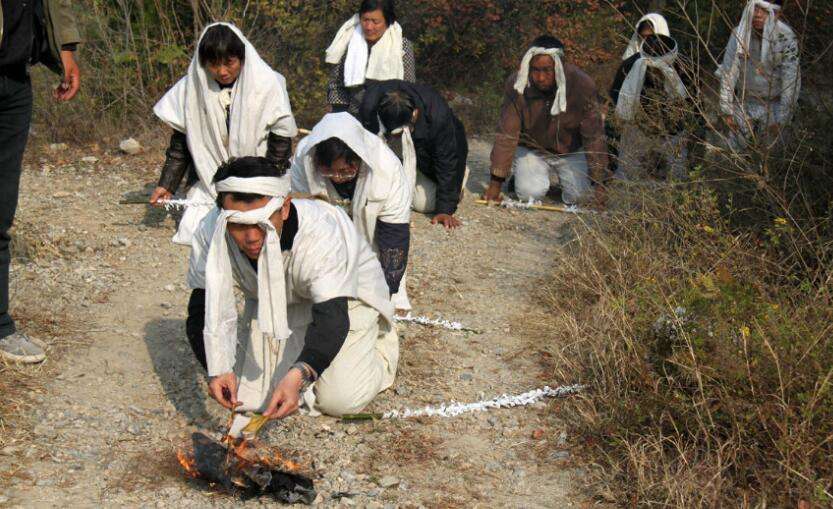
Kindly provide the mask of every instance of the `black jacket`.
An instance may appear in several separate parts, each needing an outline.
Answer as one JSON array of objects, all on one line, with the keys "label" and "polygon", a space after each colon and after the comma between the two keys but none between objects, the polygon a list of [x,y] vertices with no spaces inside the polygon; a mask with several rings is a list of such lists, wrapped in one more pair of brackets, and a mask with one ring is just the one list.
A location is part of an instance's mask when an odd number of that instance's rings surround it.
[{"label": "black jacket", "polygon": [[[674,67],[689,93],[689,97],[683,104],[683,110],[671,107],[670,103],[656,104],[648,98],[650,93],[660,91],[665,85],[661,82],[656,82],[646,73],[645,81],[640,96],[640,100],[643,110],[655,113],[657,118],[657,124],[663,126],[660,130],[655,126],[647,131],[664,131],[653,133],[672,135],[676,134],[686,129],[691,129],[692,119],[692,112],[696,111],[690,100],[692,89],[692,79],[679,59],[675,62]],[[622,62],[618,69],[609,94],[615,109],[623,83],[634,64],[641,56],[639,52]]]},{"label": "black jacket", "polygon": [[379,133],[377,112],[379,102],[386,93],[393,90],[400,90],[409,95],[421,113],[412,134],[417,156],[417,165],[419,171],[437,183],[436,213],[453,214],[457,209],[464,177],[468,150],[464,126],[439,93],[427,85],[410,83],[400,80],[390,80],[373,84],[367,88],[359,111],[359,118],[365,128],[374,133]]}]

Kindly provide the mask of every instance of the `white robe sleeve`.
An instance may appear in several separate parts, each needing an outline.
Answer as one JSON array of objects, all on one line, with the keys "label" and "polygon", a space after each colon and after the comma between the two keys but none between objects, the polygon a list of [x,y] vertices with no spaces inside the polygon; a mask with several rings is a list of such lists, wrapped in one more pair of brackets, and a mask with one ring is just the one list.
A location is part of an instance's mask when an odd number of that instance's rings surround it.
[{"label": "white robe sleeve", "polygon": [[278,88],[283,99],[280,104],[285,107],[285,112],[283,109],[278,113],[278,117],[275,122],[268,126],[270,132],[283,137],[294,138],[298,133],[296,122],[292,113],[290,101],[286,86],[286,79],[281,75],[275,72],[278,83]]},{"label": "white robe sleeve", "polygon": [[800,91],[801,79],[800,72],[799,49],[795,36],[786,36],[779,48],[781,55],[781,80],[782,88],[780,100],[780,105],[775,118],[776,123],[782,126],[789,123],[793,115]]},{"label": "white robe sleeve", "polygon": [[392,183],[386,198],[383,202],[377,219],[388,224],[405,224],[410,222],[412,195],[410,187],[404,177],[404,173],[397,173],[397,179]]},{"label": "white robe sleeve", "polygon": [[211,239],[213,235],[217,219],[219,214],[219,210],[215,208],[204,217],[194,235],[192,241],[187,278],[187,284],[190,289],[206,289],[206,270],[207,260]]},{"label": "white robe sleeve", "polygon": [[719,93],[719,105],[721,113],[725,115],[732,115],[734,111],[735,88],[740,70],[740,66],[734,64],[737,57],[737,38],[734,31],[730,38],[724,53],[723,61],[718,71],[720,79]]}]

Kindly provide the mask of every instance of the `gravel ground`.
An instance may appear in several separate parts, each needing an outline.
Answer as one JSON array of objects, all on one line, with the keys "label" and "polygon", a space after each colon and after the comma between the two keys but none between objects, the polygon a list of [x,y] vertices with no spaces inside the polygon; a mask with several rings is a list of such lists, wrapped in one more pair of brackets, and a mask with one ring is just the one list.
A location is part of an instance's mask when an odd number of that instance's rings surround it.
[{"label": "gravel ground", "polygon": [[[92,147],[86,150],[37,148],[39,155],[28,155],[19,216],[12,283],[15,312],[28,332],[35,332],[52,346],[47,364],[33,368],[0,367],[7,384],[0,441],[0,506],[63,506],[250,507],[275,503],[268,499],[245,501],[182,476],[172,453],[196,429],[222,431],[227,413],[207,398],[205,377],[191,354],[183,332],[188,294],[184,281],[188,251],[169,242],[175,222],[168,214],[142,206],[117,205],[126,194],[144,192],[154,181],[162,160],[161,149],[130,157]],[[563,242],[565,216],[552,213],[491,209],[475,204],[469,192],[459,214],[466,226],[452,233],[431,225],[425,216],[414,215],[409,289],[415,313],[460,321],[481,334],[454,332],[412,325],[402,326],[400,372],[394,388],[380,395],[368,410],[379,411],[451,401],[470,401],[556,384],[541,357],[543,338],[525,337],[519,319],[538,308],[530,295],[537,281],[548,273]],[[372,507],[568,507],[585,504],[576,489],[581,471],[571,463],[571,441],[557,417],[558,401],[547,401],[525,408],[456,417],[346,424],[334,419],[295,416],[266,428],[268,442],[296,450],[313,459],[318,505]],[[488,174],[488,142],[471,140],[469,190],[480,193]]]}]

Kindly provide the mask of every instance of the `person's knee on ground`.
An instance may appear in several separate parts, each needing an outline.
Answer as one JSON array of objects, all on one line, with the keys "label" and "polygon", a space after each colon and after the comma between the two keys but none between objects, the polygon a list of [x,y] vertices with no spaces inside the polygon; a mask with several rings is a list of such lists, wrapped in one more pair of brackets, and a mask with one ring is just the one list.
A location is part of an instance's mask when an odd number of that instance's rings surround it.
[{"label": "person's knee on ground", "polygon": [[415,212],[427,214],[433,213],[436,209],[436,202],[437,184],[418,170],[414,192],[412,208]]},{"label": "person's knee on ground", "polygon": [[379,387],[372,383],[344,383],[345,379],[335,380],[325,378],[316,382],[314,389],[317,410],[324,414],[335,417],[339,417],[346,414],[357,413],[363,410],[379,393]]},{"label": "person's knee on ground", "polygon": [[535,154],[531,151],[519,147],[514,163],[514,184],[515,192],[519,199],[526,201],[530,199],[535,200],[541,200],[548,192],[550,185],[550,166],[540,157]]}]

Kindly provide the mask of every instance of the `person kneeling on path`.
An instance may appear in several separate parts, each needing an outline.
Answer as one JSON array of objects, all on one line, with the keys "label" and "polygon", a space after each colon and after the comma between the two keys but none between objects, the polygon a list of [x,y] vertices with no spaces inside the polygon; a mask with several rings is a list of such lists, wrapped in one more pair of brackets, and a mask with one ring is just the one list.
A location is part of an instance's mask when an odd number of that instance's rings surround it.
[{"label": "person kneeling on path", "polygon": [[[314,415],[326,414],[336,416],[360,411],[378,394],[394,382],[399,353],[398,335],[392,321],[393,310],[383,272],[371,248],[358,233],[345,212],[320,200],[289,199],[290,179],[288,175],[275,176],[274,165],[266,158],[247,157],[232,160],[220,167],[215,177],[218,207],[203,220],[194,238],[189,283],[203,299],[189,306],[188,335],[193,349],[210,376],[209,389],[212,397],[227,408],[243,412],[260,412],[271,418],[285,418],[303,405]],[[234,289],[235,283],[246,297],[242,324],[245,335],[238,344],[238,317]]]},{"label": "person kneeling on path", "polygon": [[595,82],[575,65],[562,63],[563,43],[551,36],[542,36],[535,40],[523,59],[519,71],[508,80],[495,141],[491,156],[491,181],[484,195],[486,200],[499,202],[502,184],[514,170],[516,195],[523,200],[539,200],[546,195],[550,186],[550,172],[556,173],[562,189],[562,199],[565,204],[575,204],[592,198],[591,178],[594,185],[597,203],[603,201],[608,159],[602,108]]},{"label": "person kneeling on path", "polygon": [[401,314],[411,309],[407,293],[405,277],[410,243],[410,217],[413,194],[413,180],[407,178],[401,162],[382,139],[363,128],[356,118],[347,113],[327,114],[297,146],[291,170],[293,191],[326,198],[333,203],[349,199],[352,219],[361,235],[378,255],[397,312]]},{"label": "person kneeling on path", "polygon": [[466,161],[468,153],[468,146],[464,126],[438,92],[426,85],[409,83],[401,80],[390,80],[367,87],[359,112],[359,118],[366,129],[386,135],[388,142],[395,146],[399,142],[406,175],[415,180],[413,210],[422,213],[435,213],[431,224],[441,224],[447,228],[457,228],[463,224],[454,216],[464,189],[467,173]]},{"label": "person kneeling on path", "polygon": [[619,163],[617,173],[618,178],[643,177],[654,171],[657,165],[654,161],[664,161],[667,166],[666,171],[668,176],[679,181],[687,177],[687,139],[691,126],[694,108],[687,90],[689,79],[678,58],[677,43],[673,38],[661,35],[649,35],[644,41],[639,52],[623,62],[617,72],[610,94],[611,99],[615,105],[615,117],[622,135],[619,150]]}]

